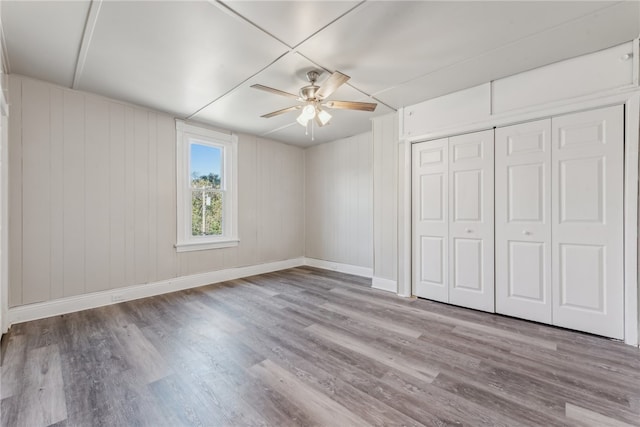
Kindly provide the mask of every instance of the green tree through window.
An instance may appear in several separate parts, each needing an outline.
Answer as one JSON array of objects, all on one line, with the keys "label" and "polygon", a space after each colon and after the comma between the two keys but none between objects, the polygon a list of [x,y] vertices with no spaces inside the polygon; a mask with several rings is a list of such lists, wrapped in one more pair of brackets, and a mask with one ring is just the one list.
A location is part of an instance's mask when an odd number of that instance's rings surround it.
[{"label": "green tree through window", "polygon": [[191,177],[192,187],[192,236],[199,236],[221,235],[223,232],[222,216],[223,194],[213,189],[220,189],[221,180],[219,175],[211,173],[207,175],[198,176],[197,172],[193,172]]}]

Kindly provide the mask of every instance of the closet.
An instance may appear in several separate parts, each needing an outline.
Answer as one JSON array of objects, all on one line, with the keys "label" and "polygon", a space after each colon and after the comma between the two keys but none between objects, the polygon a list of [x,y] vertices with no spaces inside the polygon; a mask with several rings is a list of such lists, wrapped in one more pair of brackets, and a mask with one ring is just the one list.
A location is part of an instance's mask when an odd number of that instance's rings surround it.
[{"label": "closet", "polygon": [[624,337],[623,252],[623,183],[624,113],[622,105],[565,115],[474,133],[418,143],[412,146],[412,167],[413,283],[415,295],[435,300],[617,338]]},{"label": "closet", "polygon": [[415,144],[412,146],[413,154],[413,238],[414,293],[418,296],[490,312],[494,312],[494,280],[493,276],[494,250],[493,246],[494,236],[493,130],[479,132]]}]

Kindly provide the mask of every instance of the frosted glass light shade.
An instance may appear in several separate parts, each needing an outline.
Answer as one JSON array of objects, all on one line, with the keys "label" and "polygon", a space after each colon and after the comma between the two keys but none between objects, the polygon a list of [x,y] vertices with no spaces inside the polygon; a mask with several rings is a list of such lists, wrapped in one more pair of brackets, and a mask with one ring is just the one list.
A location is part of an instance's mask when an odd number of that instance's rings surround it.
[{"label": "frosted glass light shade", "polygon": [[323,110],[319,109],[318,108],[317,115],[318,119],[324,127],[331,119],[333,117],[327,112]]},{"label": "frosted glass light shade", "polygon": [[308,121],[314,118],[316,113],[315,109],[313,105],[306,105],[302,110],[301,114],[298,116],[297,121],[302,126],[306,127],[308,123]]}]

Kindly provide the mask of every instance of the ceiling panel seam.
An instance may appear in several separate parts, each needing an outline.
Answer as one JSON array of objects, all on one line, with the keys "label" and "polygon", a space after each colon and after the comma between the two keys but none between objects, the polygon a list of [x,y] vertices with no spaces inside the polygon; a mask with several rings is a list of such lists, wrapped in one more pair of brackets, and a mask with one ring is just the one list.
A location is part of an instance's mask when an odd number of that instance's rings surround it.
[{"label": "ceiling panel seam", "polygon": [[238,18],[252,26],[265,34],[279,42],[285,46],[289,49],[293,49],[288,44],[270,32],[265,29],[246,17],[236,11],[226,4],[219,0],[209,0],[209,3],[215,6],[224,12],[233,17]]},{"label": "ceiling panel seam", "polygon": [[72,86],[73,89],[77,89],[80,79],[82,75],[88,54],[89,49],[99,14],[102,4],[102,0],[92,0],[88,11],[82,38],[78,53]]},{"label": "ceiling panel seam", "polygon": [[293,49],[295,49],[310,39],[336,22],[352,12],[366,3],[367,0],[364,0],[359,3],[355,5],[351,8],[332,20],[328,23],[304,39],[300,42],[293,46]]},{"label": "ceiling panel seam", "polygon": [[285,46],[292,51],[305,42],[342,18],[367,2],[367,0],[363,0],[338,16],[308,36],[298,43],[292,46],[272,33],[245,16],[220,0],[209,0],[209,2],[224,11],[244,21],[265,34],[271,37]]},{"label": "ceiling panel seam", "polygon": [[[476,55],[472,56],[412,78],[405,81],[377,91],[370,96],[376,100],[376,96],[384,93],[413,83],[430,75],[441,72],[450,68],[453,68],[465,63],[478,59],[511,46],[516,45],[521,42],[534,37],[557,29],[562,27],[588,18],[607,9],[617,6],[623,2],[616,2],[611,5],[608,5],[580,16],[570,19],[535,32],[499,46],[482,52]],[[467,89],[463,87],[461,90]],[[541,66],[539,65],[533,68]]]},{"label": "ceiling panel seam", "polygon": [[[261,69],[229,90],[197,110],[186,118],[187,120],[192,118],[203,110],[236,90],[248,81],[260,74],[285,56],[290,53],[298,53],[310,62],[317,66],[319,65],[314,61],[296,51],[296,48],[308,40],[356,9],[365,4],[367,0],[363,0],[328,23],[294,46],[291,46],[273,34],[219,0],[209,0],[209,3],[215,6],[221,10],[237,18],[242,20],[285,46],[288,50],[266,66]],[[368,96],[370,96],[364,92],[350,85],[349,86]],[[385,105],[395,111],[395,108],[391,107],[383,102],[375,100]],[[325,70],[330,72],[326,67],[318,67]],[[268,132],[270,133],[276,130]]]},{"label": "ceiling panel seam", "polygon": [[287,51],[282,54],[265,66],[260,69],[255,73],[245,79],[226,92],[221,95],[217,97],[213,100],[200,108],[193,113],[186,117],[187,120],[192,118],[200,112],[214,103],[236,90],[250,80],[271,66],[282,58],[291,52]]}]

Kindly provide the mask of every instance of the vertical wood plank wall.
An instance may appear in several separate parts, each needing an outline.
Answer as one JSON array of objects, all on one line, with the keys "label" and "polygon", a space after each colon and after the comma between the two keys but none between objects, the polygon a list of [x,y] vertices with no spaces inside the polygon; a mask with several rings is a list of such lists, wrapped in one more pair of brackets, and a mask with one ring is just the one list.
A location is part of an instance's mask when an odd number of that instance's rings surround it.
[{"label": "vertical wood plank wall", "polygon": [[396,114],[391,114],[373,119],[373,169],[374,207],[373,211],[374,249],[374,266],[373,277],[397,281],[398,239],[398,158],[400,147],[398,143],[398,119]]},{"label": "vertical wood plank wall", "polygon": [[[299,148],[247,135],[239,135],[239,245],[233,248],[177,253],[173,246],[176,240],[175,123],[171,116],[121,103],[95,95],[70,90],[12,74],[9,78],[10,123],[9,128],[9,211],[10,278],[9,303],[11,307],[97,291],[147,283],[180,276],[301,257],[304,251],[304,151]],[[354,242],[371,231],[365,223],[348,236]],[[357,160],[370,175],[370,154]],[[370,150],[368,142],[357,140],[357,149]],[[358,252],[357,262],[371,262],[364,254]],[[362,203],[370,203],[370,194]]]},{"label": "vertical wood plank wall", "polygon": [[305,150],[305,195],[306,217],[305,226],[306,232],[305,255],[311,258],[369,268],[373,267],[373,147],[371,132],[311,147]]}]

